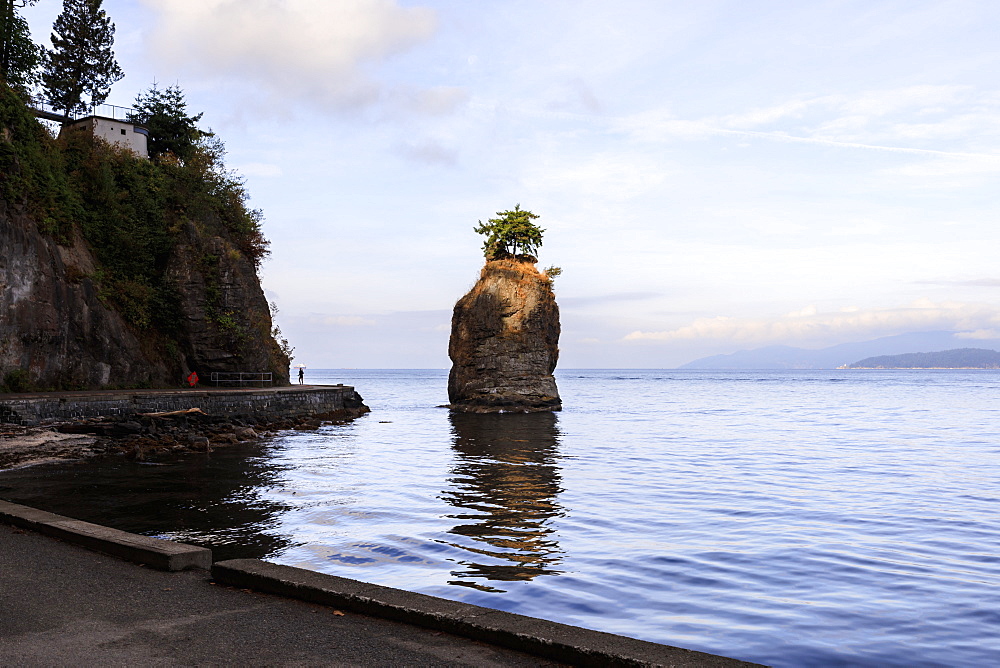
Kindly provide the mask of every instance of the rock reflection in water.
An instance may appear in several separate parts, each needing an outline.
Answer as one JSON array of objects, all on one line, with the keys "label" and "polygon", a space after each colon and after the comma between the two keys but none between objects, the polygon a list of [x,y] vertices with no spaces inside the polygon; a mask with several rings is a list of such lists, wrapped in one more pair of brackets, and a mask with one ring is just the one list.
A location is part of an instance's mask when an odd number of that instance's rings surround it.
[{"label": "rock reflection in water", "polygon": [[279,517],[289,507],[267,499],[260,492],[279,483],[281,468],[273,466],[270,442],[256,442],[218,450],[210,455],[188,455],[152,463],[142,463],[114,457],[98,458],[73,464],[44,465],[0,472],[0,498],[130,532],[167,538],[212,548],[214,559],[267,557],[288,548],[292,541],[275,531]]},{"label": "rock reflection in water", "polygon": [[449,517],[463,521],[448,532],[473,540],[447,543],[473,553],[467,561],[462,562],[464,569],[451,572],[460,579],[451,583],[491,591],[503,591],[485,584],[481,580],[502,581],[530,580],[538,576],[559,573],[555,568],[563,554],[553,535],[552,519],[564,514],[556,499],[562,490],[558,462],[559,433],[555,414],[546,412],[523,414],[486,414],[454,413],[450,414],[456,459],[449,481],[452,485],[441,498],[462,511]]}]

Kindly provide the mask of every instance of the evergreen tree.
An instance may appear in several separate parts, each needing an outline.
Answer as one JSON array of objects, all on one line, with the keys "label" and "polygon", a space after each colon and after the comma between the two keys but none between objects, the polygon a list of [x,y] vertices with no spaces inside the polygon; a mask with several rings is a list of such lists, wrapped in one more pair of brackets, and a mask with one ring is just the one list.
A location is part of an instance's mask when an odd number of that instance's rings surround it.
[{"label": "evergreen tree", "polygon": [[[42,78],[52,106],[67,116],[101,104],[105,101],[112,85],[124,76],[112,52],[115,28],[106,12],[101,8],[102,0],[64,0],[63,11],[55,21],[51,38],[53,49],[46,53]],[[89,98],[89,103],[83,103],[84,94]]]},{"label": "evergreen tree", "polygon": [[23,94],[29,93],[38,80],[37,69],[44,51],[32,41],[29,27],[26,21],[18,12],[17,8],[35,4],[36,0],[0,0],[1,4],[0,9],[0,78],[13,88]]},{"label": "evergreen tree", "polygon": [[178,85],[170,86],[161,91],[155,82],[149,89],[136,97],[134,109],[129,118],[130,122],[142,125],[149,131],[149,150],[150,158],[170,153],[184,162],[189,160],[197,144],[202,138],[214,136],[213,133],[199,129],[196,124],[202,118],[203,112],[189,117],[183,91]]},{"label": "evergreen tree", "polygon": [[514,255],[534,257],[542,243],[542,234],[545,232],[531,221],[541,217],[526,210],[521,210],[518,203],[513,210],[497,212],[499,218],[489,219],[487,224],[480,223],[473,231],[487,236],[483,246],[484,254],[488,260]]}]

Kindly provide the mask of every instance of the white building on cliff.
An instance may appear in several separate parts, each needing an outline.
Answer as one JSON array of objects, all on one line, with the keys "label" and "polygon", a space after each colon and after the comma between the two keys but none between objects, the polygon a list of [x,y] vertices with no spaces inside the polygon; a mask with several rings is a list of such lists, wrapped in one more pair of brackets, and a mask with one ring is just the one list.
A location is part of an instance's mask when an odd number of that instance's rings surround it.
[{"label": "white building on cliff", "polygon": [[30,109],[36,117],[54,123],[58,123],[58,134],[76,131],[87,131],[109,143],[128,149],[140,157],[148,158],[148,130],[144,127],[115,117],[120,110],[127,117],[129,109],[112,105],[101,105],[100,109],[109,108],[113,116],[108,116],[93,114],[67,122],[66,117],[49,109],[43,104],[38,103]]},{"label": "white building on cliff", "polygon": [[100,116],[93,115],[78,119],[64,126],[60,133],[79,131],[90,131],[95,137],[99,137],[107,142],[130,150],[140,157],[148,158],[148,130],[144,127],[121,120]]}]

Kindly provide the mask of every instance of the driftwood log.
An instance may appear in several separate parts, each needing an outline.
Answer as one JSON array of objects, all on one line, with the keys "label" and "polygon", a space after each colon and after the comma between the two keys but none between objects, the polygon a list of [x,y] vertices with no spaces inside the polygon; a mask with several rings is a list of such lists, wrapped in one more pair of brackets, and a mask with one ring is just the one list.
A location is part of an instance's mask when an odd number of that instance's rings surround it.
[{"label": "driftwood log", "polygon": [[141,413],[139,415],[147,417],[168,417],[189,414],[195,414],[208,415],[198,407],[183,410],[169,411],[163,412]]}]

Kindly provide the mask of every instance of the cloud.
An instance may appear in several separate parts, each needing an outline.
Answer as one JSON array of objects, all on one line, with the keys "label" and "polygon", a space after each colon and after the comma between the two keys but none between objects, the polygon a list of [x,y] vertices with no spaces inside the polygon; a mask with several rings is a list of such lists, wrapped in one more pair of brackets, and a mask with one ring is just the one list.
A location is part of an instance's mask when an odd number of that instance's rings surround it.
[{"label": "cloud", "polygon": [[818,311],[817,307],[814,305],[809,305],[800,310],[788,312],[785,317],[792,318],[800,318],[809,317],[817,315]]},{"label": "cloud", "polygon": [[584,113],[599,113],[603,110],[601,103],[590,87],[582,79],[575,78],[565,82],[563,86],[558,88],[555,92],[556,98],[548,104],[549,108],[558,111],[566,110],[573,111],[579,110]]},{"label": "cloud", "polygon": [[731,128],[751,128],[772,123],[790,117],[800,117],[809,106],[816,103],[815,101],[793,100],[773,107],[755,109],[739,114],[729,115],[722,118],[720,123]]},{"label": "cloud", "polygon": [[956,281],[950,280],[929,280],[917,281],[918,284],[967,286],[976,287],[1000,287],[1000,279],[992,278],[982,278],[978,279]]},{"label": "cloud", "polygon": [[436,15],[428,8],[399,6],[395,0],[326,0],[320,3],[309,0],[144,0],[157,14],[156,26],[150,36],[152,49],[160,61],[207,76],[252,85],[266,97],[289,104],[304,101],[337,108],[356,107],[378,99],[380,88],[363,73],[366,66],[407,50],[431,37],[436,27]]},{"label": "cloud", "polygon": [[[677,118],[667,110],[649,110],[613,120],[611,127],[638,141],[668,141],[721,135],[854,149],[894,152],[942,159],[940,164],[925,168],[920,166],[911,168],[921,176],[925,170],[932,174],[995,172],[1000,164],[1000,154],[984,149],[981,137],[994,137],[1000,130],[1000,99],[967,86],[913,86],[894,89],[867,91],[852,96],[832,95],[792,99],[770,106],[727,115],[688,119]],[[965,141],[965,146],[929,147],[927,143]]]},{"label": "cloud", "polygon": [[393,106],[406,112],[429,116],[440,116],[449,114],[469,100],[469,94],[464,88],[451,86],[437,86],[432,88],[422,89],[409,88],[394,90],[390,95]]},{"label": "cloud", "polygon": [[962,339],[984,340],[993,339],[1000,339],[1000,329],[979,329],[968,332],[961,332],[956,334],[956,337]]},{"label": "cloud", "polygon": [[376,320],[355,315],[319,315],[313,314],[304,319],[311,325],[318,325],[342,327],[348,327],[371,326],[376,324]]},{"label": "cloud", "polygon": [[526,171],[523,181],[538,192],[600,193],[606,199],[624,201],[661,187],[670,175],[657,161],[639,156],[623,156],[612,153],[601,153],[585,159],[573,159],[562,164],[544,163],[533,165]]},{"label": "cloud", "polygon": [[638,301],[651,299],[663,296],[662,292],[621,292],[611,294],[591,296],[587,297],[561,297],[558,302],[564,307],[576,307],[605,304],[611,303],[612,304],[627,301]]},{"label": "cloud", "polygon": [[964,157],[944,156],[932,160],[906,165],[894,170],[886,170],[886,173],[894,173],[905,176],[916,177],[942,177],[984,174],[994,174],[1000,171],[1000,157],[986,156],[972,156]]},{"label": "cloud", "polygon": [[924,298],[908,306],[895,308],[818,313],[813,306],[791,313],[783,317],[767,319],[734,318],[723,316],[697,319],[690,324],[671,330],[652,332],[635,331],[623,338],[628,341],[661,341],[666,342],[712,340],[742,343],[784,343],[796,341],[843,339],[858,336],[880,336],[912,331],[939,330],[964,330],[974,332],[1000,327],[1000,307],[992,305],[951,302],[934,303]]},{"label": "cloud", "polygon": [[458,155],[456,151],[433,140],[426,140],[418,142],[409,142],[398,146],[398,152],[408,159],[426,164],[452,166],[457,163]]},{"label": "cloud", "polygon": [[277,177],[282,175],[282,169],[277,165],[266,163],[253,162],[238,166],[236,169],[241,173],[248,176],[267,177]]}]

